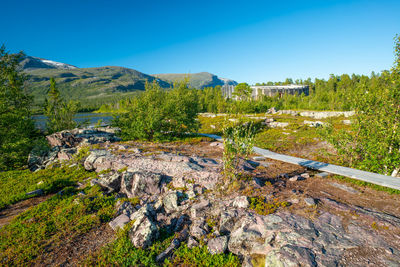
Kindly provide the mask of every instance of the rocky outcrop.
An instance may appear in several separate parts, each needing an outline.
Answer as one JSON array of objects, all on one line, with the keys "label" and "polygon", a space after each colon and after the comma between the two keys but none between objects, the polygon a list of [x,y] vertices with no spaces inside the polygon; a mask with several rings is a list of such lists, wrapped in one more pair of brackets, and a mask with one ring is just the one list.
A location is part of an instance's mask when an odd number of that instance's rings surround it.
[{"label": "rocky outcrop", "polygon": [[[106,149],[93,149],[83,162],[85,169],[99,173],[98,179],[91,179],[91,184],[100,186],[106,194],[112,194],[121,199],[116,205],[114,219],[108,224],[116,231],[125,228],[133,245],[139,248],[148,248],[160,235],[160,231],[165,231],[174,236],[169,246],[155,258],[161,264],[167,257],[173,257],[174,251],[185,242],[189,248],[205,244],[211,254],[230,252],[241,257],[244,263],[251,265],[255,257],[267,266],[336,266],[345,265],[342,260],[346,252],[367,247],[383,251],[379,256],[383,262],[400,262],[399,241],[387,239],[384,235],[380,235],[371,227],[361,222],[360,218],[366,218],[370,221],[382,223],[386,227],[400,229],[400,218],[370,209],[344,204],[328,198],[319,199],[305,194],[296,202],[312,214],[312,219],[289,208],[274,210],[260,214],[254,210],[254,200],[249,197],[249,191],[232,192],[227,194],[220,187],[222,165],[219,160],[196,156],[187,156],[155,151],[147,154],[131,145],[112,144]],[[297,175],[279,175],[280,182],[294,185],[310,178],[308,172]],[[255,168],[247,162],[243,161],[240,168],[242,172],[250,177]],[[251,180],[245,182],[249,184],[254,183],[259,197],[267,185]],[[348,193],[357,194],[346,187],[336,185],[335,187]],[[343,213],[358,215],[344,219]],[[320,205],[327,207],[316,212],[312,212]],[[272,199],[269,195],[265,197],[267,202]]]},{"label": "rocky outcrop", "polygon": [[50,147],[45,150],[35,147],[29,155],[28,164],[30,170],[33,171],[46,168],[53,165],[58,162],[71,160],[77,152],[79,147],[95,144],[118,141],[122,140],[115,135],[119,132],[119,128],[105,127],[101,127],[99,128],[91,128],[67,130],[59,132],[46,136],[49,146]]}]

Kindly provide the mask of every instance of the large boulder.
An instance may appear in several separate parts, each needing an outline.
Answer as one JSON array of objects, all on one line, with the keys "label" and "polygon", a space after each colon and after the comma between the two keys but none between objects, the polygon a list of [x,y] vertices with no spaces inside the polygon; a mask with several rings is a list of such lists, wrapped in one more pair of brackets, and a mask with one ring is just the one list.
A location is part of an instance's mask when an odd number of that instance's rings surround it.
[{"label": "large boulder", "polygon": [[128,198],[139,197],[158,197],[161,193],[163,178],[163,176],[157,173],[146,171],[140,171],[136,172],[125,172],[122,177],[121,186],[121,192],[127,194]]},{"label": "large boulder", "polygon": [[84,166],[86,170],[90,171],[95,170],[98,172],[103,171],[101,170],[111,169],[112,160],[112,156],[110,152],[106,150],[92,150],[89,155],[86,159],[84,163]]},{"label": "large boulder", "polygon": [[131,215],[130,219],[134,222],[129,232],[129,237],[133,245],[138,248],[146,248],[150,246],[159,236],[159,231],[157,226],[153,219],[152,212],[154,211],[150,205],[146,205]]}]

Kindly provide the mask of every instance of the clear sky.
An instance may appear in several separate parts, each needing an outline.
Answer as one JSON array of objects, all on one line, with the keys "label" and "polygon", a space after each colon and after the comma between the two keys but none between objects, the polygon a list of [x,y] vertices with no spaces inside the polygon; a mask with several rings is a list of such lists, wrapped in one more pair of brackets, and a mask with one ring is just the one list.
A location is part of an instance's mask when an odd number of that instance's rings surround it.
[{"label": "clear sky", "polygon": [[368,74],[391,68],[393,61],[393,38],[400,30],[400,1],[381,0],[377,1],[358,0],[336,1],[330,0],[308,1],[283,1],[187,0],[183,1],[165,0],[146,1],[92,0],[31,0],[27,1],[11,0],[0,0],[0,43],[4,43],[11,52],[22,50],[27,54],[83,67],[93,67],[109,65],[128,67],[148,74],[161,73],[192,73],[206,71],[241,82],[253,83],[267,81],[278,81],[290,77],[294,79],[311,77],[326,78],[332,73],[337,74],[347,73]]}]

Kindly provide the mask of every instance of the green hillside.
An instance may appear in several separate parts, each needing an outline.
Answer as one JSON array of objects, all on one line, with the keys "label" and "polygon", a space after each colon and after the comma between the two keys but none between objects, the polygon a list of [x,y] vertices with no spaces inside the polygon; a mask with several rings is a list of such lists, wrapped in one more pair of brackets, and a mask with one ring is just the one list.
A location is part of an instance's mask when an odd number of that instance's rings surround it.
[{"label": "green hillside", "polygon": [[[90,68],[60,69],[42,68],[24,69],[28,77],[28,88],[30,93],[34,96],[35,104],[43,103],[49,87],[51,77],[55,78],[59,89],[64,97],[68,99],[75,99],[80,101],[84,104],[91,103],[100,103],[107,102],[112,98],[114,99],[119,97],[128,96],[134,94],[138,91],[144,90],[146,80],[151,82],[157,78],[145,74],[135,70],[121,67],[105,66],[106,67]],[[170,88],[170,83],[161,80],[158,80],[159,84],[165,88]]]}]

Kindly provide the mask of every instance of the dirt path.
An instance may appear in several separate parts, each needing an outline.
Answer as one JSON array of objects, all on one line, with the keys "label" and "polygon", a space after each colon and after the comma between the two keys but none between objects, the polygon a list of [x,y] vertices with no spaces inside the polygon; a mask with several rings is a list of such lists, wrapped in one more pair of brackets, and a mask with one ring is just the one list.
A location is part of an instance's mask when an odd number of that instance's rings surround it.
[{"label": "dirt path", "polygon": [[41,196],[28,199],[21,201],[10,206],[0,211],[0,228],[7,224],[15,217],[30,208],[37,205],[51,197],[53,195],[47,195],[45,196]]}]

